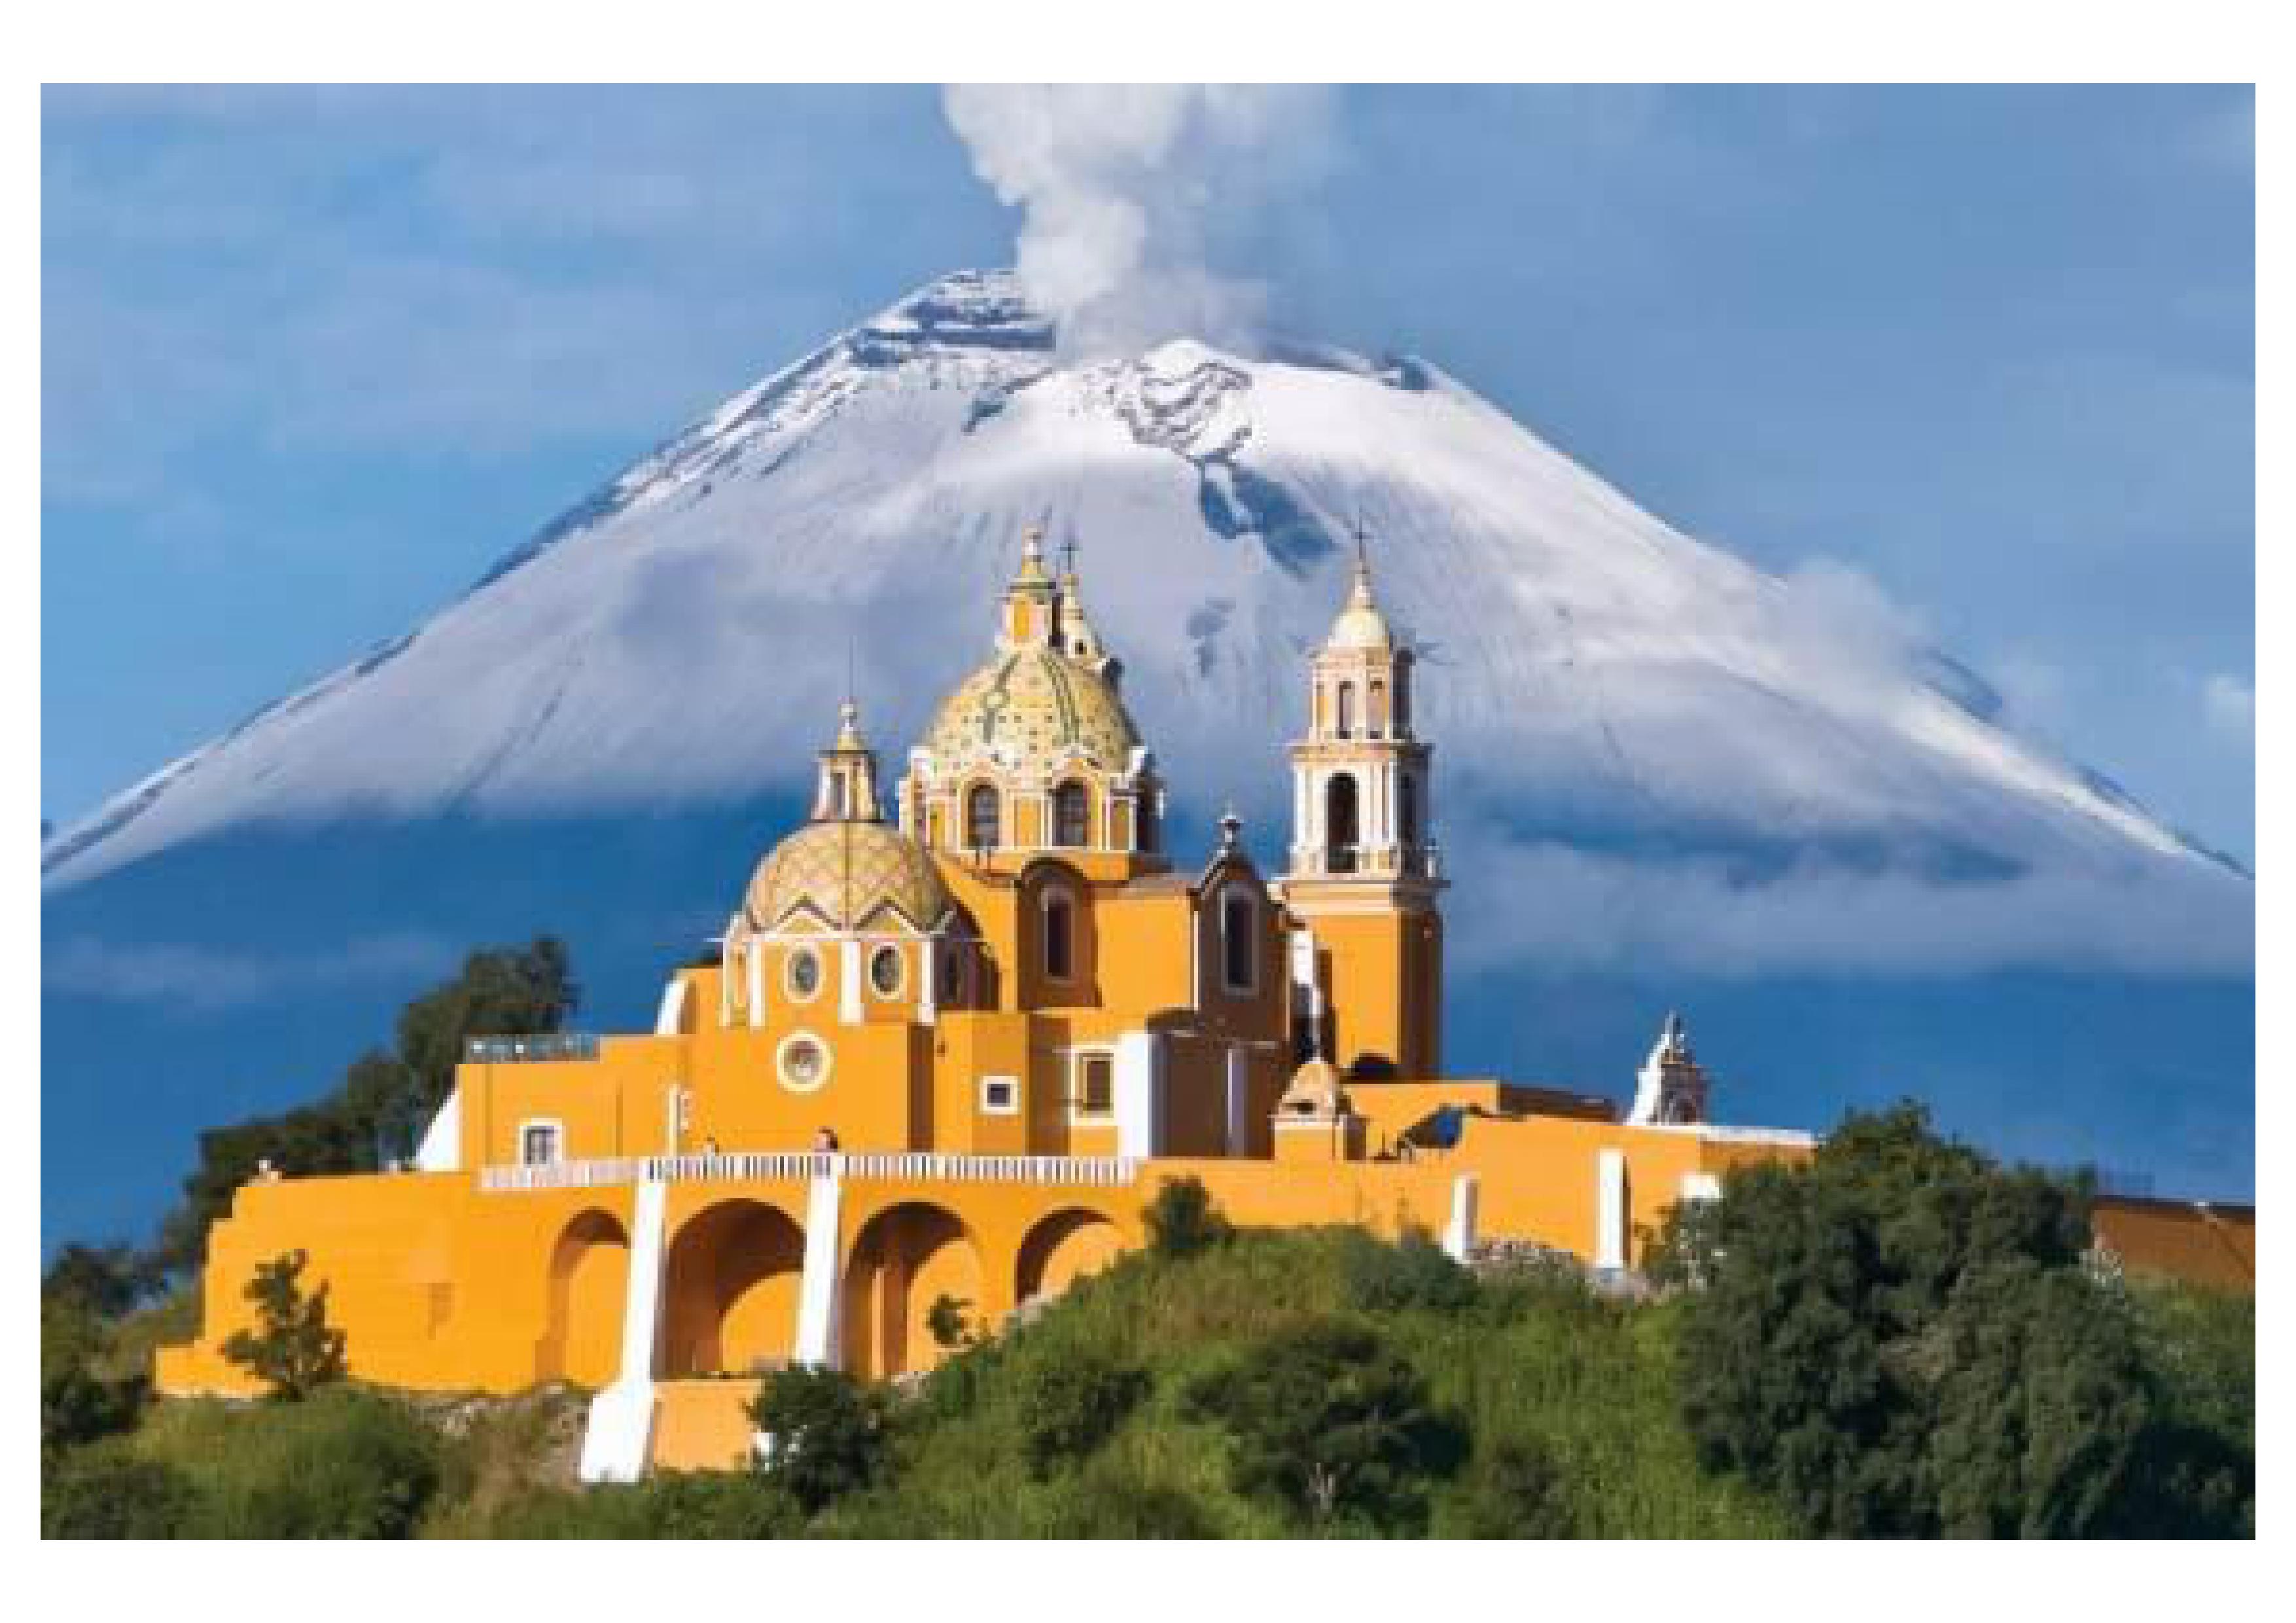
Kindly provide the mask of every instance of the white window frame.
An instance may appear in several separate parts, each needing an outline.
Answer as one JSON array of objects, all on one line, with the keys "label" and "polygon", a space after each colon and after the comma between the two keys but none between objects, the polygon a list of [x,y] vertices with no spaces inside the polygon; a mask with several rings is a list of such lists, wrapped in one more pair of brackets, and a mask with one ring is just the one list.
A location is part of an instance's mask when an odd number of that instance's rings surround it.
[{"label": "white window frame", "polygon": [[[566,1137],[563,1119],[557,1118],[528,1118],[520,1122],[514,1141],[515,1160],[519,1166],[541,1166],[562,1164],[566,1159]],[[527,1141],[529,1131],[547,1131],[551,1136],[551,1153],[548,1160],[538,1161],[528,1160]]]},{"label": "white window frame", "polygon": [[[1069,1050],[1066,1102],[1069,1123],[1079,1126],[1112,1126],[1116,1119],[1116,1051],[1112,1045],[1086,1045]],[[1108,1065],[1109,1102],[1106,1111],[1087,1111],[1084,1106],[1083,1081],[1086,1061],[1095,1058],[1104,1060]]]},{"label": "white window frame", "polygon": [[[871,947],[865,974],[872,996],[882,1002],[898,1002],[906,994],[909,973],[905,954],[898,943],[884,942]],[[876,970],[880,958],[890,954],[896,969],[894,984],[890,991],[878,985]]]},{"label": "white window frame", "polygon": [[[799,1029],[790,1033],[775,1046],[775,1070],[777,1082],[788,1093],[808,1095],[820,1090],[829,1080],[834,1068],[834,1051],[828,1042],[809,1030]],[[797,1081],[791,1074],[788,1061],[791,1050],[800,1043],[811,1044],[822,1056],[821,1069],[815,1079],[808,1083]]]},{"label": "white window frame", "polygon": [[[980,1112],[984,1115],[1010,1116],[1020,1114],[1020,1079],[1013,1075],[997,1074],[980,1077],[978,1102]],[[1000,1104],[994,1102],[994,1091],[1000,1088],[1005,1091],[1005,1102]]]},{"label": "white window frame", "polygon": [[[826,971],[819,947],[810,942],[797,942],[784,949],[781,979],[785,996],[793,1004],[811,1004],[820,996],[826,981]],[[796,967],[801,956],[812,958],[816,971],[815,985],[810,992],[800,991],[796,983]]]}]

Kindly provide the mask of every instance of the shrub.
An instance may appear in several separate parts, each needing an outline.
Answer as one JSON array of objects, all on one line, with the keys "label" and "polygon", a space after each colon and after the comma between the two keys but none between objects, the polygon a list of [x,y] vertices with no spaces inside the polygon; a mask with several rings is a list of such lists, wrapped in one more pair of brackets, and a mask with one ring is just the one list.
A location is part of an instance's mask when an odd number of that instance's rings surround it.
[{"label": "shrub", "polygon": [[926,1317],[926,1326],[936,1345],[945,1350],[953,1350],[965,1345],[972,1338],[967,1311],[971,1305],[969,1300],[941,1293],[930,1305]]},{"label": "shrub", "polygon": [[885,1477],[888,1459],[883,1397],[837,1370],[796,1365],[768,1373],[749,1411],[755,1427],[774,1439],[763,1469],[809,1516],[849,1493],[869,1487]]},{"label": "shrub", "polygon": [[198,1507],[197,1491],[184,1472],[163,1463],[139,1458],[116,1445],[72,1451],[43,1468],[40,1532],[44,1537],[72,1539],[177,1537],[193,1525]]},{"label": "shrub", "polygon": [[1267,1335],[1190,1385],[1186,1403],[1193,1416],[1221,1424],[1231,1439],[1231,1479],[1239,1493],[1273,1499],[1300,1521],[1319,1530],[1360,1522],[1376,1532],[1414,1531],[1423,1525],[1427,1483],[1456,1473],[1465,1450],[1465,1432],[1457,1419],[1435,1408],[1427,1384],[1416,1369],[1366,1326],[1337,1319],[1313,1319]]},{"label": "shrub", "polygon": [[1037,1537],[1068,1539],[1201,1539],[1215,1537],[1218,1531],[1205,1509],[1184,1491],[1166,1485],[1145,1483],[1122,1473],[1090,1471],[1066,1478],[1041,1527],[1030,1529]]},{"label": "shrub", "polygon": [[319,1387],[340,1379],[345,1372],[345,1335],[328,1323],[326,1284],[307,1297],[299,1283],[308,1260],[308,1253],[299,1249],[258,1265],[243,1295],[257,1307],[258,1329],[235,1331],[222,1346],[224,1357],[247,1369],[266,1385],[271,1397],[283,1401],[298,1401]]},{"label": "shrub", "polygon": [[1391,1244],[1358,1230],[1346,1255],[1345,1286],[1349,1300],[1360,1311],[1381,1313],[1420,1309],[1450,1313],[1472,1306],[1478,1298],[1475,1276],[1447,1256],[1423,1231],[1408,1231]]},{"label": "shrub", "polygon": [[1173,1261],[1194,1256],[1226,1242],[1234,1231],[1199,1178],[1166,1179],[1143,1211],[1152,1254]]},{"label": "shrub", "polygon": [[1449,1537],[1481,1539],[1567,1538],[1574,1536],[1573,1520],[1562,1474],[1548,1448],[1533,1439],[1507,1439],[1479,1453],[1441,1530]]},{"label": "shrub", "polygon": [[78,1447],[133,1426],[145,1397],[146,1383],[140,1376],[111,1381],[96,1373],[95,1365],[104,1353],[104,1331],[77,1301],[59,1297],[44,1301],[41,1316],[41,1443],[44,1461],[54,1451]]},{"label": "shrub", "polygon": [[1092,1455],[1120,1425],[1149,1389],[1149,1379],[1144,1371],[1093,1350],[1078,1350],[1036,1363],[1021,1384],[1016,1402],[1021,1416],[1023,1451],[1032,1474],[1042,1480],[1064,1465],[1075,1465]]},{"label": "shrub", "polygon": [[444,1449],[437,1432],[405,1404],[381,1395],[345,1388],[299,1411],[297,1423],[261,1455],[237,1468],[226,1461],[222,1489],[214,1496],[215,1532],[228,1537],[281,1538],[396,1538],[411,1537],[441,1481]]},{"label": "shrub", "polygon": [[2084,1192],[2030,1170],[2003,1170],[1972,1150],[1939,1139],[1917,1105],[1849,1118],[1806,1167],[1767,1165],[1731,1172],[1723,1201],[1672,1237],[1686,1278],[1706,1282],[1685,1298],[1681,1360],[1685,1414],[1702,1457],[1775,1493],[1808,1533],[1840,1536],[1932,1536],[1940,1532],[2076,1535],[2096,1530],[2128,1475],[2149,1402],[2127,1314],[2078,1264],[2087,1238]]}]

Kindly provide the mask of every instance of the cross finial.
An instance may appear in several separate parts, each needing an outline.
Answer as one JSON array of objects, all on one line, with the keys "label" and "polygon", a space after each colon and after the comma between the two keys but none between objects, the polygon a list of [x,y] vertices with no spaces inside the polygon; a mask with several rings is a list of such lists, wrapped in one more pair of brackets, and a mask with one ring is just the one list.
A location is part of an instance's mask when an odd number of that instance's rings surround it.
[{"label": "cross finial", "polygon": [[1078,550],[1078,544],[1072,533],[1063,540],[1061,545],[1063,574],[1072,578],[1076,573],[1076,557]]}]

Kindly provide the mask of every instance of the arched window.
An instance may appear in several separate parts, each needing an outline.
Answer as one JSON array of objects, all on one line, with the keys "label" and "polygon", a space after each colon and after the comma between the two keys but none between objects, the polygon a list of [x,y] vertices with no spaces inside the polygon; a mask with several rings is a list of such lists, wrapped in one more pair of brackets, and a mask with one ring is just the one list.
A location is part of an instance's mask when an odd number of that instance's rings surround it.
[{"label": "arched window", "polygon": [[1406,670],[1399,668],[1397,672],[1392,707],[1393,729],[1398,734],[1407,734],[1410,720],[1409,707],[1410,683]]},{"label": "arched window", "polygon": [[1069,980],[1073,973],[1073,906],[1065,894],[1054,893],[1046,895],[1043,906],[1043,968],[1047,979]]},{"label": "arched window", "polygon": [[1387,689],[1383,680],[1374,678],[1369,686],[1368,716],[1368,735],[1374,737],[1382,736],[1386,732],[1388,717]]},{"label": "arched window", "polygon": [[1357,791],[1355,778],[1348,773],[1335,774],[1327,783],[1325,808],[1326,871],[1332,873],[1351,873],[1357,871],[1359,834]]},{"label": "arched window", "polygon": [[1231,994],[1252,992],[1257,986],[1257,908],[1254,897],[1246,889],[1234,889],[1223,893],[1220,918],[1223,988]]},{"label": "arched window", "polygon": [[1406,772],[1400,775],[1398,783],[1398,821],[1401,843],[1406,847],[1414,847],[1420,842],[1418,787],[1415,776]]},{"label": "arched window", "polygon": [[1088,845],[1089,795],[1083,783],[1070,782],[1060,784],[1054,796],[1054,845],[1064,848],[1081,848]]},{"label": "arched window", "polygon": [[974,786],[969,792],[966,800],[968,847],[977,850],[994,849],[1000,844],[1000,805],[998,792],[993,785],[984,783]]},{"label": "arched window", "polygon": [[1336,734],[1339,738],[1351,738],[1354,734],[1355,715],[1355,694],[1353,683],[1342,682],[1338,687],[1336,702],[1337,715]]}]

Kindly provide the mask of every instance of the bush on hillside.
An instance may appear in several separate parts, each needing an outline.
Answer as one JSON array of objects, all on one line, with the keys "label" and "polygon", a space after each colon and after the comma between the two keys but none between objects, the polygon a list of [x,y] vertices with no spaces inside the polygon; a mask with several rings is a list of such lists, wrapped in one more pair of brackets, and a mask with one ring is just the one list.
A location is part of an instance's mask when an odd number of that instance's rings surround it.
[{"label": "bush on hillside", "polygon": [[808,1516],[845,1496],[873,1485],[887,1476],[889,1457],[884,1391],[863,1386],[840,1370],[795,1365],[769,1373],[748,1410],[756,1430],[773,1439],[762,1469],[768,1479],[786,1490]]},{"label": "bush on hillside", "polygon": [[61,1450],[76,1447],[132,1427],[146,1398],[148,1382],[140,1375],[109,1381],[97,1371],[106,1346],[105,1329],[70,1297],[44,1300],[41,1316],[40,1413],[43,1460]]},{"label": "bush on hillside", "polygon": [[445,1446],[433,1428],[404,1402],[373,1392],[340,1387],[298,1409],[297,1422],[264,1449],[242,1461],[221,1460],[199,1532],[209,1536],[266,1538],[403,1538],[413,1535],[443,1480]]},{"label": "bush on hillside", "polygon": [[1198,1178],[1165,1179],[1143,1213],[1151,1254],[1168,1261],[1193,1257],[1226,1242],[1233,1234],[1232,1226],[1218,1209],[1208,1190]]},{"label": "bush on hillside", "polygon": [[1550,1450],[1533,1439],[1505,1439],[1487,1448],[1479,1446],[1471,1469],[1436,1530],[1445,1537],[1480,1539],[1529,1539],[1568,1538],[1576,1535],[1563,1473]]},{"label": "bush on hillside", "polygon": [[116,1443],[75,1450],[43,1463],[40,1534],[45,1537],[64,1539],[157,1538],[181,1537],[193,1529],[200,1510],[197,1492],[184,1473],[164,1463],[141,1459]]},{"label": "bush on hillside", "polygon": [[1456,1473],[1467,1448],[1464,1424],[1438,1407],[1422,1374],[1367,1325],[1344,1320],[1319,1317],[1261,1336],[1231,1360],[1197,1378],[1186,1393],[1189,1413],[1222,1427],[1229,1437],[1231,1477],[1239,1493],[1275,1500],[1307,1528],[1320,1531],[1355,1527],[1382,1533],[1415,1532],[1424,1528],[1427,1488]]},{"label": "bush on hillside", "polygon": [[1361,1230],[1353,1232],[1344,1270],[1349,1301],[1360,1312],[1386,1313],[1417,1309],[1452,1313],[1472,1306],[1477,1301],[1477,1280],[1423,1231],[1410,1230],[1391,1244]]},{"label": "bush on hillside", "polygon": [[[2152,1461],[2165,1448],[2160,1395],[2126,1294],[2080,1266],[2087,1238],[2086,1189],[2030,1169],[2004,1169],[1970,1148],[1938,1138],[1921,1108],[1907,1103],[1884,1114],[1850,1117],[1807,1166],[1761,1165],[1730,1173],[1724,1200],[1665,1236],[1684,1280],[1705,1282],[1685,1300],[1681,1358],[1685,1415],[1703,1458],[1775,1494],[1808,1533],[1840,1536],[2082,1536],[2126,1525]],[[2223,1474],[2200,1460],[2194,1471],[2219,1483]]]},{"label": "bush on hillside", "polygon": [[1149,1390],[1149,1378],[1141,1369],[1091,1349],[1078,1349],[1034,1363],[1021,1381],[1017,1399],[1023,1451],[1032,1474],[1040,1479],[1084,1462],[1113,1434]]}]

